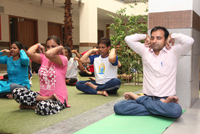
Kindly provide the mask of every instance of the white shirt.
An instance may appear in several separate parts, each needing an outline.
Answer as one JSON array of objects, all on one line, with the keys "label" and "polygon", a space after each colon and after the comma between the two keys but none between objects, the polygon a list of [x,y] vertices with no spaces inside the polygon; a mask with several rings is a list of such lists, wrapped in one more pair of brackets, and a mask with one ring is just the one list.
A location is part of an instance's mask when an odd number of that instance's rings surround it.
[{"label": "white shirt", "polygon": [[105,84],[105,83],[113,78],[117,78],[117,66],[112,65],[109,61],[108,57],[104,58],[103,58],[100,56],[94,59],[94,70],[96,82],[98,84]]},{"label": "white shirt", "polygon": [[74,60],[74,58],[70,58],[69,62],[68,60],[67,73],[65,77],[68,78],[77,78],[78,80],[78,70],[79,72],[78,65],[79,65],[77,60]]},{"label": "white shirt", "polygon": [[168,51],[165,47],[160,51],[159,55],[155,55],[155,54],[152,49],[150,52],[148,47],[147,47],[143,44],[139,42],[141,40],[146,38],[146,34],[137,34],[131,35],[126,37],[125,40],[129,47],[132,49],[142,57],[143,65],[143,93],[150,96],[159,96],[157,97],[171,96],[176,95],[176,91],[175,89],[176,85],[176,81],[177,67],[178,61],[181,55],[185,54],[186,51],[191,49],[190,48],[194,41],[191,37],[181,34],[176,34],[174,33],[170,36],[175,39],[179,42],[179,43],[175,45],[169,50]]}]

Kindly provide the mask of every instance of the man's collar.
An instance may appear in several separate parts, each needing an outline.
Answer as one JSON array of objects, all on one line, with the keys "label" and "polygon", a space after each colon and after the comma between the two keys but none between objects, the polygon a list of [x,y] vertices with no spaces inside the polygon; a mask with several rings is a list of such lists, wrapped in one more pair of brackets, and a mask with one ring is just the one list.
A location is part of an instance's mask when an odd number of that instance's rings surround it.
[{"label": "man's collar", "polygon": [[[163,47],[163,49],[159,52],[163,52],[167,53],[168,49],[165,48],[167,47]],[[153,53],[154,53],[153,49],[151,49],[150,52]]]},{"label": "man's collar", "polygon": [[[102,57],[100,54],[101,59],[102,58],[104,58]],[[109,55],[107,57],[104,57],[105,59],[106,58],[108,57]]]}]

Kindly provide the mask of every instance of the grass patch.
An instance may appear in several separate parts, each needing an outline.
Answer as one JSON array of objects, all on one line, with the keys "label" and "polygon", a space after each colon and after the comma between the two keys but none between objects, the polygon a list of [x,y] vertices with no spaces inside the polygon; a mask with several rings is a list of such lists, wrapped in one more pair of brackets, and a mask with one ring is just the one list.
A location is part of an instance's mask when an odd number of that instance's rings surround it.
[{"label": "grass patch", "polygon": [[[79,114],[111,101],[123,96],[124,92],[134,92],[142,89],[142,86],[125,85],[121,85],[121,86],[116,95],[111,95],[108,97],[106,97],[98,95],[90,95],[82,93],[81,92],[77,90],[75,86],[67,86],[69,96],[69,100],[68,102],[70,106],[71,104],[71,108],[66,108],[59,113],[54,115],[44,116],[35,114],[33,110],[22,110],[18,108],[19,104],[13,100],[7,99],[0,99],[1,104],[0,105],[0,120],[1,118],[0,125],[0,133],[14,133],[16,134],[25,133],[27,134],[35,132],[62,121]],[[38,75],[33,75],[33,80],[32,78],[33,85],[30,89],[34,91],[39,91],[39,82]],[[80,80],[88,80],[88,77],[80,77]]]}]

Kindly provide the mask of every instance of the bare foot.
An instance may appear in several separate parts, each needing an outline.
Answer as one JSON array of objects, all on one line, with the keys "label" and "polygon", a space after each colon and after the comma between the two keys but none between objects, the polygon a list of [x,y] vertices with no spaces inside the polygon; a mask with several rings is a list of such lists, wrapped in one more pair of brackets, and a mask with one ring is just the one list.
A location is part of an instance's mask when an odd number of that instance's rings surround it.
[{"label": "bare foot", "polygon": [[90,82],[86,82],[85,85],[89,86],[94,89],[96,90],[97,86],[98,85],[95,85]]},{"label": "bare foot", "polygon": [[135,100],[141,96],[138,96],[138,95],[131,92],[127,92],[125,93],[124,94],[124,98],[127,100],[132,100],[130,99]]},{"label": "bare foot", "polygon": [[13,99],[13,98],[12,94],[7,94],[7,98],[12,99]]},{"label": "bare foot", "polygon": [[34,110],[35,108],[35,106],[22,105],[22,104],[18,107],[21,109],[30,109]]},{"label": "bare foot", "polygon": [[164,103],[170,103],[171,102],[178,103],[178,99],[179,101],[178,97],[174,96],[170,96],[166,99],[160,99],[160,101],[162,101]]},{"label": "bare foot", "polygon": [[69,80],[71,79],[69,79],[65,80],[66,85],[67,84],[70,84]]},{"label": "bare foot", "polygon": [[54,94],[50,96],[43,96],[39,95],[36,97],[36,101],[42,101],[50,99],[53,100],[59,100],[56,94]]},{"label": "bare foot", "polygon": [[49,99],[53,100],[57,100],[55,101],[59,100],[59,99],[56,94],[53,94],[53,95],[49,97]]},{"label": "bare foot", "polygon": [[126,92],[125,94],[124,92],[124,98],[127,100],[133,100],[133,98],[129,95],[130,94]]},{"label": "bare foot", "polygon": [[99,95],[108,96],[110,95],[105,91],[97,91],[98,96]]}]

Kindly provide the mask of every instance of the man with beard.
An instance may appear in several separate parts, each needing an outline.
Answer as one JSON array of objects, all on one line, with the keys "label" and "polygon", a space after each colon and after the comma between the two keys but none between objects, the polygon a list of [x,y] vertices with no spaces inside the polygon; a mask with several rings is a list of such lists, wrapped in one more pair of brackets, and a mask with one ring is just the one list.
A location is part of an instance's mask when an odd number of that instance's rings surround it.
[{"label": "man with beard", "polygon": [[[144,96],[139,96],[135,94],[130,92],[124,94],[124,98],[127,99],[115,104],[114,109],[115,113],[121,115],[159,115],[172,118],[176,118],[180,117],[182,113],[182,109],[178,102],[178,98],[176,95],[176,81],[177,67],[178,61],[182,55],[186,53],[186,51],[190,49],[194,41],[191,37],[184,35],[180,33],[175,33],[169,34],[168,30],[164,27],[157,26],[159,27],[154,27],[151,31],[151,38],[147,35],[143,34],[137,34],[131,35],[126,37],[125,40],[129,47],[137,53],[141,55],[143,63],[143,92]],[[142,40],[145,39],[145,44],[140,43],[140,40]],[[178,43],[174,45],[176,39]]]}]

